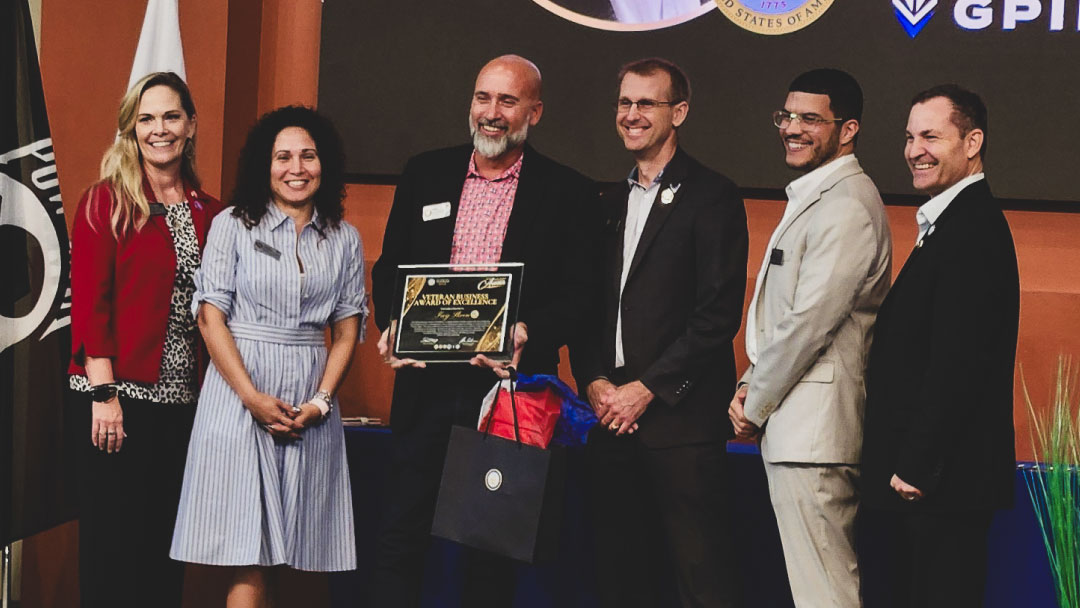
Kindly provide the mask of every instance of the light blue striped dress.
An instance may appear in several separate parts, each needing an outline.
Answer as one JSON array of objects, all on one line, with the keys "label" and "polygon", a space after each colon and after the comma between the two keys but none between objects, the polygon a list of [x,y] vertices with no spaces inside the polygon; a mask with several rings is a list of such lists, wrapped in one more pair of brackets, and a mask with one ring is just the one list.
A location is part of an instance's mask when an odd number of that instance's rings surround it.
[{"label": "light blue striped dress", "polygon": [[[352,503],[340,411],[336,404],[326,422],[304,430],[300,441],[278,442],[258,424],[211,363],[201,391],[189,448],[182,493],[170,556],[175,560],[214,565],[286,565],[300,570],[338,571],[356,568]],[[317,228],[318,216],[297,236],[293,221],[271,203],[260,224],[249,230],[227,209],[215,217],[195,280],[194,310],[204,301],[225,312],[233,336],[256,389],[292,404],[301,404],[317,391],[327,358],[323,332],[329,323],[360,314],[362,329],[367,314],[362,245],[356,229],[343,221],[338,228]],[[305,269],[302,277],[296,257],[300,256]]]}]

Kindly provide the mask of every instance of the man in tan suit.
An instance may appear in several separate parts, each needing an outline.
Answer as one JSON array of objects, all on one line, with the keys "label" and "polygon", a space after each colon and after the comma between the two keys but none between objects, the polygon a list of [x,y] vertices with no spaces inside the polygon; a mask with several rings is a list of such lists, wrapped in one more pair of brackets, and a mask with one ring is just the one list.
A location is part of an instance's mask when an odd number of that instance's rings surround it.
[{"label": "man in tan suit", "polygon": [[747,318],[746,345],[751,366],[742,377],[728,412],[739,437],[761,436],[761,450],[783,547],[793,596],[796,607],[861,607],[858,566],[853,544],[865,393],[864,374],[875,315],[890,285],[891,238],[880,194],[854,156],[862,109],[862,92],[853,77],[839,70],[819,69],[801,75],[792,82],[783,110],[774,113],[789,167],[805,174],[788,185],[786,210],[767,247]]}]

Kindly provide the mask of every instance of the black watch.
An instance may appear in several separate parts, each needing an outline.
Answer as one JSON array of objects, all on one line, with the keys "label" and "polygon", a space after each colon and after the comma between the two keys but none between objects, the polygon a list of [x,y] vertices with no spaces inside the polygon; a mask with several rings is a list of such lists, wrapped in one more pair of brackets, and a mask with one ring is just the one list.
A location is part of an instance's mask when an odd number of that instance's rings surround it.
[{"label": "black watch", "polygon": [[90,393],[93,402],[106,403],[117,397],[117,385],[113,383],[107,383],[94,386],[91,386]]}]

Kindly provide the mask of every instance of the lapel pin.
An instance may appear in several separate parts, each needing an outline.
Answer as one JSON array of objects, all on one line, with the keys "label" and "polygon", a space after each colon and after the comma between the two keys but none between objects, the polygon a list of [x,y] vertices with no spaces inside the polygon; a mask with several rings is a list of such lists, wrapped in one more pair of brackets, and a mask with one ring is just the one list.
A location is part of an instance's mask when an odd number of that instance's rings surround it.
[{"label": "lapel pin", "polygon": [[662,191],[661,196],[661,203],[665,205],[669,204],[674,200],[674,195],[678,188],[678,185],[672,185]]}]

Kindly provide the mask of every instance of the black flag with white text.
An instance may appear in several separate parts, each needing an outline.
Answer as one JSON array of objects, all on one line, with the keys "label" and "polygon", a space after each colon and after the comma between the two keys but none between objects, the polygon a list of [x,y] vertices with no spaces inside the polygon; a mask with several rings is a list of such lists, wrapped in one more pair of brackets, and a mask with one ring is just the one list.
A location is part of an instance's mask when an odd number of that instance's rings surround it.
[{"label": "black flag with white text", "polygon": [[10,0],[0,4],[0,134],[0,288],[0,545],[26,537],[74,517],[72,475],[64,434],[63,388],[70,351],[70,314],[69,245],[30,14],[25,0]]}]

